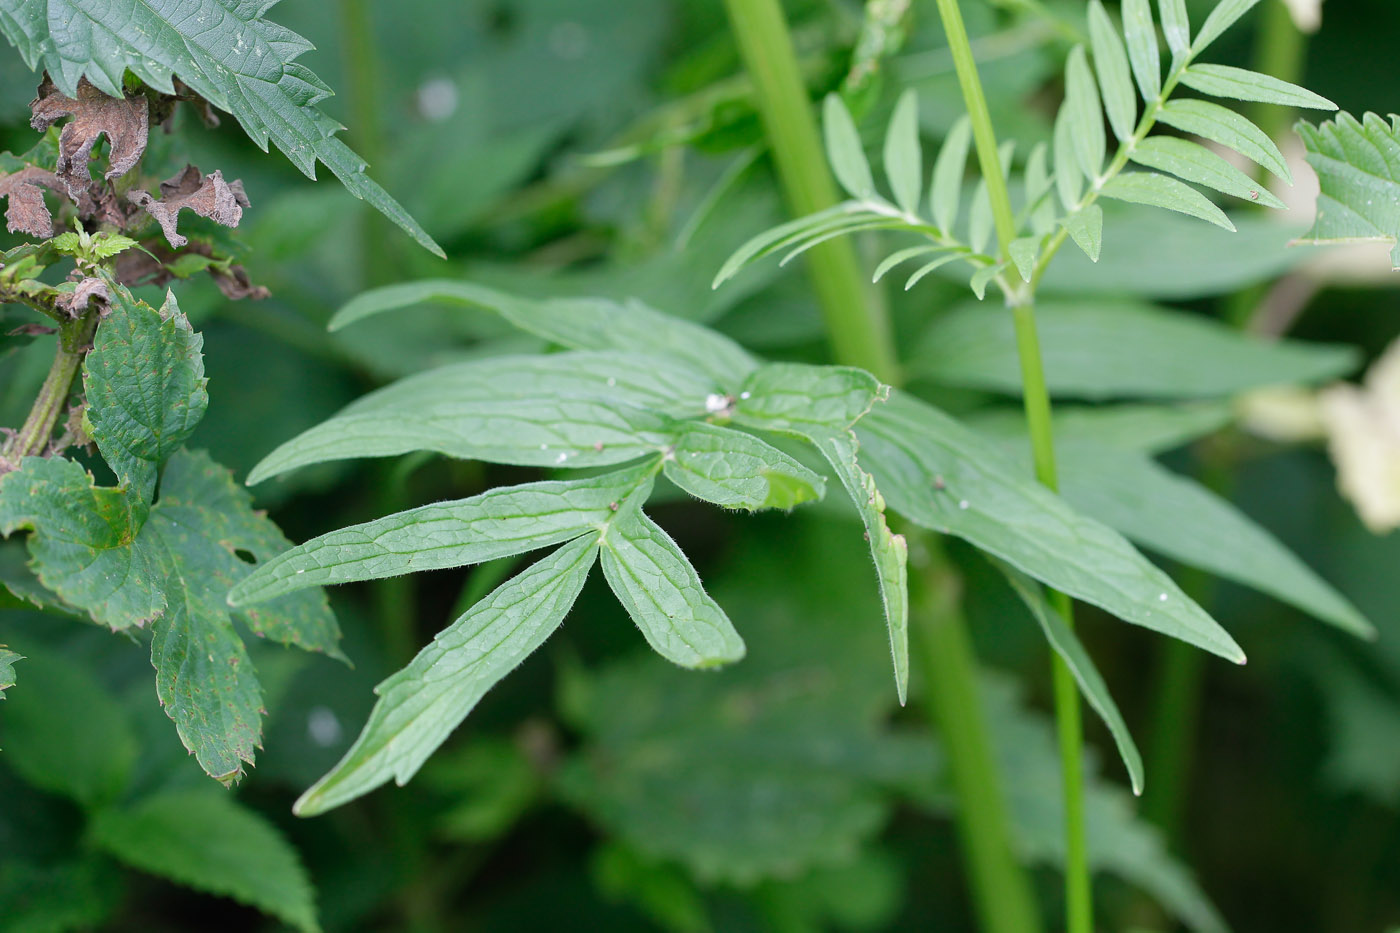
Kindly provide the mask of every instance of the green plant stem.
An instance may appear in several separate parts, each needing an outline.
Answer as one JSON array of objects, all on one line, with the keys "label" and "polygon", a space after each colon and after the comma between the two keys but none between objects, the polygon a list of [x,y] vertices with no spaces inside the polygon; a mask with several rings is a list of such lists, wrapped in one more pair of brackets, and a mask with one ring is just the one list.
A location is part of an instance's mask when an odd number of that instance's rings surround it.
[{"label": "green plant stem", "polygon": [[[730,23],[755,89],[757,104],[772,146],[781,186],[795,216],[806,216],[838,203],[835,185],[821,157],[823,149],[784,15],[778,0],[726,0]],[[833,241],[814,248],[807,266],[824,315],[824,321],[835,355],[846,364],[863,367],[888,383],[898,380],[898,370],[888,319],[871,288],[866,286],[856,255],[848,244]]]},{"label": "green plant stem", "polygon": [[[1306,62],[1307,39],[1292,20],[1292,15],[1283,0],[1266,0],[1261,11],[1263,16],[1255,45],[1253,69],[1291,83],[1301,83]],[[1268,104],[1254,104],[1251,116],[1254,122],[1272,138],[1278,140],[1286,136],[1291,130],[1296,111],[1290,107]]]},{"label": "green plant stem", "polygon": [[987,931],[1036,931],[1041,926],[1031,890],[1010,846],[1010,826],[989,734],[982,716],[975,656],[966,621],[961,611],[961,580],[942,551],[937,535],[911,537],[910,561],[916,656],[923,674],[929,713],[949,751],[948,766],[958,804],[958,822],[964,846],[980,928]]},{"label": "green plant stem", "polygon": [[[924,660],[927,701],[953,767],[960,836],[980,927],[988,933],[1038,933],[1040,926],[1029,878],[1015,858],[1009,839],[1010,819],[977,688],[977,666],[965,621],[957,608],[957,574],[937,546],[935,536],[910,536],[922,558],[923,579],[936,600],[927,613],[915,613],[916,654]],[[814,213],[837,203],[836,191],[824,161],[807,91],[798,73],[787,25],[777,0],[726,0],[732,27],[751,78],[781,181],[795,214]],[[808,266],[827,325],[834,357],[842,363],[864,366],[888,383],[898,384],[897,358],[887,321],[873,300],[849,241],[838,239],[819,247]]]},{"label": "green plant stem", "polygon": [[56,425],[67,405],[73,386],[95,333],[99,316],[94,309],[78,320],[69,322],[62,327],[54,360],[23,425],[3,446],[3,459],[16,466],[25,457],[43,455],[48,448]]},{"label": "green plant stem", "polygon": [[[345,95],[350,113],[351,137],[368,166],[380,166],[383,153],[383,138],[380,93],[382,78],[369,0],[338,0],[347,86]],[[392,252],[397,239],[389,234],[388,222],[379,212],[366,209],[360,220],[360,240],[359,249],[365,286],[388,284],[396,278]]]},{"label": "green plant stem", "polygon": [[[1058,656],[1052,656],[1052,673],[1063,788],[1066,852],[1065,875],[1066,923],[1069,933],[1093,933],[1092,883],[1088,858],[1083,796],[1083,739],[1079,692],[1070,670]],[[957,0],[938,0],[938,7],[971,123],[978,159],[991,204],[1001,259],[1005,260],[1016,233],[1016,220],[1000,161],[996,137],[970,43]],[[1037,480],[1054,491],[1058,488],[1052,426],[1052,410],[1044,372],[1034,313],[1035,280],[1026,288],[1005,288],[1012,308],[1022,377],[1024,407]],[[1073,626],[1073,603],[1064,593],[1049,591],[1051,606]]]}]

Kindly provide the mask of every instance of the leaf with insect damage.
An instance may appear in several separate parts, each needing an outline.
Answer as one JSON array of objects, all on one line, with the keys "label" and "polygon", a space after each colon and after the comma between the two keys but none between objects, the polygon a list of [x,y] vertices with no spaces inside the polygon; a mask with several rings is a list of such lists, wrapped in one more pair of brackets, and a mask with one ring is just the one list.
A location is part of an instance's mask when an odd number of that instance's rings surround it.
[{"label": "leaf with insect damage", "polygon": [[226,182],[219,170],[206,177],[194,165],[187,165],[180,173],[160,183],[161,198],[141,190],[131,192],[127,197],[131,202],[144,210],[157,221],[171,247],[184,247],[189,240],[177,231],[178,212],[187,209],[226,227],[237,227],[241,219],[243,209],[250,206],[241,181]]}]

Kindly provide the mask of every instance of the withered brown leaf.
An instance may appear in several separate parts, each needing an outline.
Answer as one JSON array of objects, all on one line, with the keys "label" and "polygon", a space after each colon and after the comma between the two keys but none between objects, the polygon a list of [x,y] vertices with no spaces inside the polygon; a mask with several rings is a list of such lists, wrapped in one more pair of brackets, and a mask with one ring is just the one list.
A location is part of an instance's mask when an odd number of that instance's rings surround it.
[{"label": "withered brown leaf", "polygon": [[36,166],[27,166],[19,171],[0,177],[0,196],[9,198],[6,214],[7,229],[13,233],[24,233],[37,238],[51,238],[54,234],[52,216],[45,202],[41,188],[45,186],[62,194],[65,186],[54,174]]},{"label": "withered brown leaf", "polygon": [[202,176],[200,170],[188,164],[182,172],[160,184],[161,198],[157,199],[148,192],[139,190],[128,193],[131,202],[145,209],[160,225],[168,242],[175,247],[183,246],[189,241],[177,232],[177,220],[180,210],[187,209],[227,227],[236,227],[240,222],[243,208],[250,206],[240,180],[226,182],[218,170],[207,176]]},{"label": "withered brown leaf", "polygon": [[105,176],[108,180],[123,175],[137,165],[145,151],[148,139],[148,102],[144,96],[113,98],[101,92],[84,79],[79,84],[77,98],[70,98],[58,91],[46,75],[32,104],[32,127],[42,133],[65,116],[73,117],[60,134],[60,150],[55,172],[65,183],[73,198],[90,186],[88,164],[93,147],[103,134],[109,141],[109,166]]},{"label": "withered brown leaf", "polygon": [[[144,285],[163,286],[177,277],[166,267],[182,254],[153,242],[148,250],[127,250],[117,258],[114,272],[118,282],[128,287]],[[216,261],[210,263],[206,270],[222,293],[231,300],[249,299],[258,300],[270,297],[271,293],[266,286],[254,284],[243,266]],[[214,259],[213,251],[209,244],[196,241],[188,246],[184,254],[193,253]]]}]

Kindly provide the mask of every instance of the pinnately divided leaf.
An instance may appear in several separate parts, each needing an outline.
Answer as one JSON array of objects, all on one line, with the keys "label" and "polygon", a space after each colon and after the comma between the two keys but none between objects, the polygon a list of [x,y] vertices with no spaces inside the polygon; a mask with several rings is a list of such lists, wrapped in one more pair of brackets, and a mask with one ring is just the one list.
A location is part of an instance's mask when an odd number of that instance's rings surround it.
[{"label": "pinnately divided leaf", "polygon": [[696,571],[674,541],[639,508],[631,508],[608,527],[599,540],[602,568],[611,588],[653,649],[663,657],[682,667],[711,668],[739,660],[745,653],[744,643],[719,605],[706,593]]},{"label": "pinnately divided leaf", "polygon": [[392,779],[402,787],[461,722],[486,692],[550,637],[569,612],[599,552],[596,533],[568,543],[506,582],[444,630],[405,667],[375,688],[379,699],[360,735],[338,764],[300,797],[293,810],[304,817],[321,813],[365,794]]},{"label": "pinnately divided leaf", "polygon": [[1284,208],[1284,203],[1264,187],[1254,181],[1219,155],[1194,142],[1170,136],[1155,136],[1142,140],[1132,151],[1130,158],[1139,164],[1172,174],[1184,180],[1272,208]]},{"label": "pinnately divided leaf", "polygon": [[1400,118],[1392,116],[1389,122],[1374,113],[1366,113],[1360,121],[1345,112],[1332,121],[1315,127],[1303,121],[1296,126],[1307,150],[1307,160],[1319,177],[1320,189],[1314,226],[1299,242],[1321,244],[1362,240],[1384,240],[1394,244],[1391,254],[1393,268],[1400,269],[1400,173]]},{"label": "pinnately divided leaf", "polygon": [[1171,100],[1159,110],[1157,120],[1180,130],[1191,133],[1232,149],[1249,158],[1287,183],[1292,184],[1292,177],[1282,153],[1265,132],[1243,116],[1223,106],[1207,101],[1183,98]]},{"label": "pinnately divided leaf", "polygon": [[46,70],[63,94],[76,98],[82,77],[109,96],[123,97],[123,75],[128,71],[164,94],[174,94],[176,77],[214,106],[233,115],[252,139],[265,151],[270,140],[308,177],[314,177],[317,161],[328,167],[354,196],[368,201],[429,250],[442,257],[442,250],[387,192],[365,174],[365,163],[334,134],[341,128],[315,105],[332,92],[312,71],[294,60],[313,47],[305,38],[263,17],[276,0],[138,0],[0,0],[0,29],[31,68]]}]

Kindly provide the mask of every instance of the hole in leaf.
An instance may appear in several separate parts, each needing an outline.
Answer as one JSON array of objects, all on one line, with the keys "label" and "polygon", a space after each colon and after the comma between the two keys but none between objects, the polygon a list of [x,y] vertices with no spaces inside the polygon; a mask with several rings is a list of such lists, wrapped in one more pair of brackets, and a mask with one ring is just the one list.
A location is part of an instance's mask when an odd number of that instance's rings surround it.
[{"label": "hole in leaf", "polygon": [[253,553],[248,549],[235,549],[234,554],[239,560],[251,565],[257,564],[257,559]]}]

